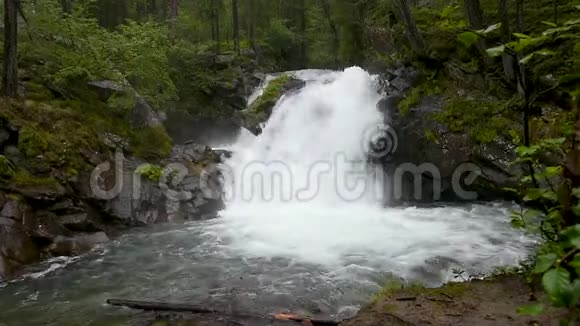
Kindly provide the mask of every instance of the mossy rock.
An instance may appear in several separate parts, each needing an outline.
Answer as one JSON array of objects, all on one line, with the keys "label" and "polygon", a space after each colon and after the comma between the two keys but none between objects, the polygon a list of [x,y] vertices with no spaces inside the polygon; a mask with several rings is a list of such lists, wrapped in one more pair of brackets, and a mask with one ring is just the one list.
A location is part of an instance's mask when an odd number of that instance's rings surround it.
[{"label": "mossy rock", "polygon": [[136,157],[155,160],[166,158],[171,152],[173,145],[172,141],[170,137],[162,126],[155,127],[149,127],[136,130],[133,136],[133,153]]},{"label": "mossy rock", "polygon": [[305,82],[287,74],[283,74],[270,82],[265,89],[262,95],[247,109],[243,113],[243,122],[245,127],[252,132],[256,134],[262,133],[261,132],[260,124],[268,120],[276,104],[281,97],[288,92],[302,88],[305,84]]}]

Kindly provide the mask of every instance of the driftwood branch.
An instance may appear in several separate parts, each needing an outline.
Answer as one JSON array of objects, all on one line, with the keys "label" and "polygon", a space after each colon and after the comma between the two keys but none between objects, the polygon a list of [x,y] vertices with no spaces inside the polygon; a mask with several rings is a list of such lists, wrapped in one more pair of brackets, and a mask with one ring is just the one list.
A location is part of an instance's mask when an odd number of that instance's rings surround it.
[{"label": "driftwood branch", "polygon": [[109,299],[106,303],[115,306],[126,307],[139,310],[150,311],[176,312],[181,313],[187,312],[197,314],[212,314],[224,316],[246,317],[264,319],[273,318],[271,319],[289,321],[293,322],[310,323],[306,325],[321,326],[335,326],[340,325],[339,321],[319,319],[316,319],[293,314],[284,314],[262,315],[245,313],[241,314],[234,314],[195,305],[160,302],[154,302],[127,300]]}]

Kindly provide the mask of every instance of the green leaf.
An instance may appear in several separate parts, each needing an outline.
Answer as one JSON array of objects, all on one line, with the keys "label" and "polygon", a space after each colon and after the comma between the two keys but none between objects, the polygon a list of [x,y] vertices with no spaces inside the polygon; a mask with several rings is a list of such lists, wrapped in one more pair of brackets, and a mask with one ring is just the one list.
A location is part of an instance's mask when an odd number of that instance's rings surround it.
[{"label": "green leaf", "polygon": [[547,25],[551,27],[557,27],[558,25],[552,22],[544,21],[543,21],[540,23]]},{"label": "green leaf", "polygon": [[551,254],[543,255],[537,257],[535,269],[534,269],[533,273],[537,274],[541,274],[546,272],[547,271],[555,264],[558,259],[557,255],[553,253],[549,253]]},{"label": "green leaf", "polygon": [[529,316],[538,316],[544,313],[545,308],[543,304],[528,304],[530,305],[521,306],[517,308],[517,313],[518,315]]},{"label": "green leaf", "polygon": [[576,20],[571,20],[564,23],[565,26],[568,26],[580,24],[580,19],[574,19]]},{"label": "green leaf", "polygon": [[455,9],[455,6],[450,5],[446,7],[445,7],[441,14],[441,18],[449,18]]},{"label": "green leaf", "polygon": [[490,26],[481,33],[484,35],[486,35],[495,31],[502,27],[502,23],[498,23]]},{"label": "green leaf", "polygon": [[570,244],[578,248],[580,248],[580,224],[577,224],[577,225],[570,227],[566,229],[561,232],[562,237]]},{"label": "green leaf", "polygon": [[458,35],[458,40],[462,42],[466,47],[470,47],[478,41],[479,37],[476,33],[468,31],[469,32],[465,32]]},{"label": "green leaf", "polygon": [[573,268],[574,268],[577,274],[580,272],[580,254],[576,254],[573,259],[567,264],[569,265]]},{"label": "green leaf", "polygon": [[518,38],[523,38],[530,39],[531,37],[527,35],[520,33],[513,33],[514,36]]},{"label": "green leaf", "polygon": [[547,167],[545,172],[547,177],[553,177],[561,175],[562,171],[563,171],[562,167],[558,166],[555,166],[551,167]]},{"label": "green leaf", "polygon": [[542,198],[543,194],[544,193],[542,189],[534,188],[532,188],[528,190],[525,197],[524,196],[524,201],[534,201],[539,199]]},{"label": "green leaf", "polygon": [[517,218],[512,218],[510,222],[510,224],[513,228],[517,229],[521,229],[525,227],[525,225],[523,221],[521,219]]},{"label": "green leaf", "polygon": [[545,273],[542,279],[542,283],[544,288],[554,305],[559,306],[569,306],[573,300],[572,285],[570,282],[570,273],[565,269],[561,267],[555,268],[557,269],[552,269]]},{"label": "green leaf", "polygon": [[487,54],[492,57],[495,57],[500,56],[504,53],[505,49],[505,45],[501,45],[501,46],[490,48],[486,50]]},{"label": "green leaf", "polygon": [[577,216],[580,216],[580,204],[575,205],[572,209],[573,213]]},{"label": "green leaf", "polygon": [[545,56],[549,56],[557,54],[557,53],[551,50],[547,49],[543,49],[531,53],[522,59],[520,61],[521,64],[527,64],[534,56],[538,55]]}]

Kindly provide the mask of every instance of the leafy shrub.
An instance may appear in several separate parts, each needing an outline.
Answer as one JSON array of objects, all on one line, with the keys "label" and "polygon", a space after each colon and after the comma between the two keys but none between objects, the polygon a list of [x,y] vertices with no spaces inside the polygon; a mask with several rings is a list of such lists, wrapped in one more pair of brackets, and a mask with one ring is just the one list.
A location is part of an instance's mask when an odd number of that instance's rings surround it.
[{"label": "leafy shrub", "polygon": [[135,172],[143,176],[152,181],[158,182],[162,176],[163,170],[160,166],[156,165],[148,164],[144,164],[146,165],[141,165]]}]

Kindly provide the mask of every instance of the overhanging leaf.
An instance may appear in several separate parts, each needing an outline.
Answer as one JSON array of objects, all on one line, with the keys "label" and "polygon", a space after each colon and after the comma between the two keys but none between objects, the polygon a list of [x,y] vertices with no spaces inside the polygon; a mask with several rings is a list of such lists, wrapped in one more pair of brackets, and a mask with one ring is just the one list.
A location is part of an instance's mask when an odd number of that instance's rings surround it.
[{"label": "overhanging leaf", "polygon": [[512,34],[518,38],[523,38],[530,39],[531,37],[525,34],[519,33],[514,33]]},{"label": "overhanging leaf", "polygon": [[575,269],[578,274],[580,271],[580,254],[578,254],[567,264],[569,265]]},{"label": "overhanging leaf", "polygon": [[498,23],[490,26],[481,33],[484,35],[486,35],[493,32],[494,31],[498,30],[502,25],[502,23]]},{"label": "overhanging leaf", "polygon": [[495,57],[500,56],[504,53],[505,49],[505,45],[501,45],[501,46],[490,48],[486,50],[487,54],[492,57]]},{"label": "overhanging leaf", "polygon": [[552,22],[544,21],[541,22],[541,23],[551,27],[557,27],[558,25]]},{"label": "overhanging leaf", "polygon": [[458,35],[458,40],[462,42],[466,47],[470,47],[478,41],[479,37],[476,33],[468,31],[469,32],[465,32]]},{"label": "overhanging leaf", "polygon": [[571,20],[564,23],[564,25],[569,26],[573,25],[580,24],[580,19],[574,19],[576,20]]},{"label": "overhanging leaf", "polygon": [[557,53],[553,51],[548,49],[542,49],[534,52],[533,52],[522,59],[520,61],[521,64],[525,64],[529,63],[534,56],[538,55],[545,56],[549,56],[554,55]]},{"label": "overhanging leaf", "polygon": [[578,248],[580,248],[580,224],[576,225],[568,228],[562,231],[562,235],[565,240],[572,245]]},{"label": "overhanging leaf", "polygon": [[536,264],[535,268],[533,272],[537,274],[541,274],[546,272],[547,271],[555,264],[558,259],[557,255],[553,253],[550,253],[550,254],[539,256],[536,261]]},{"label": "overhanging leaf", "polygon": [[569,306],[573,299],[572,286],[570,282],[570,273],[565,269],[561,267],[555,268],[557,269],[552,269],[545,273],[542,279],[542,283],[545,290],[548,295],[553,303],[557,306]]}]

